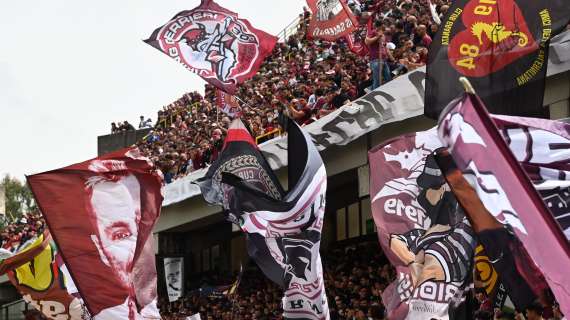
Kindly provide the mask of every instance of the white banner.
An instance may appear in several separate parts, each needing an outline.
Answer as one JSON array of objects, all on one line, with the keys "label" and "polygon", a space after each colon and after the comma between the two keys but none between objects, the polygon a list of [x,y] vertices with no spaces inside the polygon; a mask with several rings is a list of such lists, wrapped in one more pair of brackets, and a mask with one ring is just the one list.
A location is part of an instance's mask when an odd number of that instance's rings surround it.
[{"label": "white banner", "polygon": [[179,299],[183,295],[184,287],[184,258],[180,257],[171,257],[167,258],[164,258],[164,263],[165,279],[169,301],[169,302],[173,302]]}]

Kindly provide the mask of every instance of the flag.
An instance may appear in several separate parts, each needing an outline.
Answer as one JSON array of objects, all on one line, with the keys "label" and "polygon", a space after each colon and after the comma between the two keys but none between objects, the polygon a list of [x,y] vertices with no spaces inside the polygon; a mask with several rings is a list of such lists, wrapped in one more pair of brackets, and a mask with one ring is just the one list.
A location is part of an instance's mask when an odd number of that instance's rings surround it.
[{"label": "flag", "polygon": [[201,4],[193,9],[180,12],[164,25],[156,29],[145,42],[162,52],[183,65],[190,71],[196,73],[209,83],[222,90],[232,94],[236,92],[236,86],[252,77],[256,73],[264,59],[271,54],[278,38],[255,28],[245,19],[240,19],[237,14],[222,7],[212,0],[202,0]]},{"label": "flag", "polygon": [[451,315],[463,299],[465,290],[471,285],[474,251],[476,244],[474,233],[445,182],[432,152],[441,146],[435,129],[397,137],[385,142],[371,150],[369,154],[372,211],[382,249],[397,272],[396,281],[383,291],[383,297],[390,319],[454,319]]},{"label": "flag", "polygon": [[240,117],[242,111],[238,101],[236,97],[232,95],[228,94],[221,90],[217,89],[216,92],[216,100],[218,108],[227,115],[232,118]]},{"label": "flag", "polygon": [[[488,298],[492,301],[493,309],[497,308],[502,309],[506,300],[506,289],[501,282],[499,275],[485,251],[483,245],[479,244],[475,250],[475,277],[474,281],[479,282],[482,288],[484,288]],[[454,188],[449,180],[448,182],[453,192]],[[461,201],[458,195],[454,194],[460,203]]]},{"label": "flag", "polygon": [[[569,244],[562,231],[549,211],[494,124],[482,102],[477,96],[467,93],[451,103],[442,114],[438,126],[440,139],[448,149],[458,170],[474,189],[483,206],[480,211],[490,213],[485,220],[477,219],[489,229],[496,229],[496,221],[509,226],[520,241],[538,268],[543,274],[561,306],[564,313],[570,314],[570,295],[567,290],[570,286],[570,279],[565,274],[570,266],[570,251]],[[504,231],[499,239],[493,239],[492,233],[489,240],[499,244],[501,240],[508,240]],[[495,253],[489,252],[490,248],[483,243],[489,256],[493,257]]]},{"label": "flag", "polygon": [[156,273],[152,250],[147,244],[154,224],[159,215],[162,201],[161,188],[161,178],[148,159],[143,157],[135,147],[118,151],[90,160],[63,168],[26,177],[37,202],[43,214],[64,261],[90,313],[96,320],[119,319],[138,319],[142,316],[157,318],[156,299]]},{"label": "flag", "polygon": [[322,264],[319,252],[324,213],[327,176],[321,157],[311,140],[294,121],[288,120],[288,176],[289,192],[285,193],[278,180],[240,120],[234,120],[229,130],[225,145],[220,157],[210,168],[205,178],[199,183],[204,197],[209,203],[220,204],[229,212],[229,220],[238,224],[246,234],[248,254],[253,258],[266,276],[284,289],[283,306],[285,319],[330,319],[324,284]]},{"label": "flag", "polygon": [[309,38],[319,38],[328,41],[335,41],[340,38],[347,36],[357,29],[358,23],[353,13],[344,1],[338,0],[307,0],[307,3],[312,13],[311,20],[308,27],[308,34]]},{"label": "flag", "polygon": [[557,121],[531,118],[500,116],[493,116],[493,120],[513,154],[525,171],[542,197],[547,207],[556,220],[563,231],[567,239],[570,239],[570,188],[570,124]]},{"label": "flag", "polygon": [[13,256],[13,260],[20,260],[15,268],[7,271],[8,278],[12,284],[22,296],[24,300],[43,314],[49,320],[70,319],[88,319],[88,314],[84,308],[81,298],[78,294],[73,283],[68,274],[59,252],[47,229],[45,232],[32,240]]},{"label": "flag", "polygon": [[[486,209],[476,193],[455,165],[447,150],[441,150],[436,157],[439,165],[442,170],[447,181],[459,202],[460,202],[471,222],[480,242],[485,250],[490,264],[500,278],[516,309],[522,312],[531,305],[547,286],[539,271],[533,268],[534,264],[511,231],[498,222]],[[490,284],[494,282],[491,275],[487,277]],[[492,288],[486,286],[487,290]],[[480,266],[479,262],[476,266]]]},{"label": "flag", "polygon": [[183,295],[184,287],[184,259],[181,257],[169,257],[164,259],[165,280],[168,294],[169,302],[173,302],[179,299]]},{"label": "flag", "polygon": [[356,32],[351,33],[346,36],[347,45],[352,52],[362,57],[366,56],[369,52],[368,47],[365,43],[365,38],[368,33],[372,28],[372,17],[370,17],[367,22],[366,27],[357,29]]},{"label": "flag", "polygon": [[449,102],[464,90],[456,80],[461,76],[467,77],[492,113],[525,116],[544,116],[543,102],[544,86],[548,57],[549,40],[564,29],[570,20],[570,7],[567,1],[561,0],[544,1],[540,0],[503,0],[499,1],[457,0],[452,3],[430,47],[427,68],[425,104],[425,116],[435,119]]}]

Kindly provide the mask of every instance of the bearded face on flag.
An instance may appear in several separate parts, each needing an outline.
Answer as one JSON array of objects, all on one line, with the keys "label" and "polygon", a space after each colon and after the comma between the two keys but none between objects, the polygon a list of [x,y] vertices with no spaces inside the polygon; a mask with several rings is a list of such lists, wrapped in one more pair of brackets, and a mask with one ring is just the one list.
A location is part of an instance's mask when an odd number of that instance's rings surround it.
[{"label": "bearded face on flag", "polygon": [[109,177],[101,176],[94,176],[87,181],[85,188],[89,198],[87,212],[92,223],[96,226],[96,234],[91,235],[91,239],[97,248],[102,262],[116,271],[122,285],[128,288],[131,281],[131,275],[138,234],[138,228],[137,224],[140,219],[140,185],[135,175],[130,175]]}]

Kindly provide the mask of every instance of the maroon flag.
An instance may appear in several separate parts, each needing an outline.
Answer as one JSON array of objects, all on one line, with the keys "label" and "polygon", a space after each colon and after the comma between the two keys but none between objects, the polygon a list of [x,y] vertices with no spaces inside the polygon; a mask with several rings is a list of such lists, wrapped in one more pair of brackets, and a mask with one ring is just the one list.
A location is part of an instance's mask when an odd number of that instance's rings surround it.
[{"label": "maroon flag", "polygon": [[548,208],[562,229],[567,239],[570,239],[570,147],[570,124],[556,121],[533,118],[529,118],[502,116],[493,116],[494,121],[511,151],[519,162],[541,195]]},{"label": "maroon flag", "polygon": [[235,96],[228,94],[223,91],[218,89],[216,92],[216,100],[218,108],[228,116],[233,118],[241,116],[241,108],[237,99]]},{"label": "maroon flag", "polygon": [[391,263],[396,267],[397,275],[396,281],[384,290],[382,298],[391,319],[450,319],[452,312],[462,299],[464,290],[471,282],[471,273],[476,242],[473,232],[445,181],[433,155],[433,151],[441,146],[435,129],[427,131],[410,134],[387,141],[369,152],[371,177],[372,212],[378,231],[379,242]]},{"label": "maroon flag", "polygon": [[510,226],[534,262],[542,272],[560,304],[564,313],[570,314],[570,279],[566,274],[570,266],[570,246],[563,233],[513,154],[497,129],[480,99],[472,94],[464,94],[461,98],[453,101],[443,112],[438,127],[440,139],[448,147],[457,167],[476,192],[486,210],[499,222]]},{"label": "maroon flag", "polygon": [[230,93],[235,93],[237,84],[241,83],[252,77],[257,71],[265,58],[270,55],[277,41],[277,38],[253,27],[248,20],[238,18],[238,14],[230,11],[220,6],[212,0],[203,0],[199,6],[191,10],[179,12],[167,23],[154,31],[152,35],[145,42],[179,62],[189,70],[201,76],[204,80],[220,89]]},{"label": "maroon flag", "polygon": [[[440,149],[437,153],[436,159],[445,176],[447,182],[471,223],[480,243],[484,248],[488,263],[486,268],[483,260],[478,260],[479,256],[475,257],[477,271],[486,269],[490,271],[489,266],[496,270],[506,291],[509,295],[516,309],[522,312],[537,299],[548,286],[539,270],[535,269],[534,264],[518,240],[509,229],[497,221],[485,207],[474,190],[457,167],[448,151]],[[479,273],[482,281],[485,273]],[[492,277],[487,279],[489,283],[493,282]],[[485,285],[486,289],[492,289]],[[497,290],[496,294],[501,294]]]},{"label": "maroon flag", "polygon": [[156,318],[160,317],[156,308],[156,296],[151,286],[156,286],[154,259],[148,259],[150,250],[146,246],[155,222],[159,215],[162,201],[160,176],[149,161],[135,148],[121,150],[104,156],[56,170],[29,176],[28,181],[71,276],[89,311],[98,320]]},{"label": "maroon flag", "polygon": [[312,17],[308,29],[308,36],[311,38],[319,38],[328,41],[335,41],[339,38],[347,36],[357,29],[358,23],[352,12],[343,0],[307,0],[307,3],[312,13]]}]

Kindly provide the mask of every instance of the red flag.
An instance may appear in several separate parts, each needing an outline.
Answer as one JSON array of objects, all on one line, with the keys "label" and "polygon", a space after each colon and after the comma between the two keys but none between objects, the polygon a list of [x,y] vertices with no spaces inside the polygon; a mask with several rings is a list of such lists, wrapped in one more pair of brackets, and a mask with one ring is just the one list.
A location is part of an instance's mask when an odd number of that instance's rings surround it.
[{"label": "red flag", "polygon": [[[8,272],[8,276],[11,282],[21,295],[26,302],[30,304],[43,314],[46,318],[51,320],[68,319],[84,319],[84,310],[81,298],[77,293],[74,285],[67,273],[66,266],[64,265],[59,252],[48,231],[46,231],[20,253],[13,257],[22,260],[24,264]],[[28,254],[32,252],[36,252],[36,256],[30,257]],[[37,252],[38,248],[42,251]]]},{"label": "red flag", "polygon": [[98,320],[125,319],[133,320],[150,313],[155,317],[160,317],[156,312],[155,297],[141,296],[141,277],[153,278],[154,259],[147,260],[147,271],[140,271],[140,262],[148,257],[148,250],[144,250],[160,211],[162,201],[161,188],[161,179],[148,159],[142,157],[137,148],[122,150],[97,158],[63,168],[34,175],[27,178],[38,205],[43,213],[52,235],[61,250],[61,254],[78,289],[90,313]]},{"label": "red flag", "polygon": [[277,38],[253,27],[248,20],[238,18],[238,14],[230,11],[209,0],[203,0],[199,6],[191,10],[180,12],[166,24],[156,29],[150,37],[145,42],[179,62],[189,70],[201,76],[204,80],[220,89],[230,93],[235,93],[237,84],[241,83],[252,77],[257,71],[265,58],[270,55],[277,41]]},{"label": "red flag", "polygon": [[346,38],[349,48],[353,53],[358,55],[362,57],[366,56],[368,53],[368,49],[363,40],[361,36],[362,35],[350,33],[352,34],[347,35]]},{"label": "red flag", "polygon": [[241,113],[241,108],[238,101],[236,97],[232,95],[226,93],[221,90],[216,90],[217,105],[220,110],[229,116],[233,118],[240,117]]},{"label": "red flag", "polygon": [[470,94],[464,94],[461,98],[453,101],[442,114],[439,123],[439,136],[449,150],[458,168],[477,193],[486,210],[501,223],[510,225],[534,262],[542,272],[560,304],[564,314],[570,314],[570,279],[567,275],[567,271],[570,267],[570,248],[567,240],[552,215],[548,210],[538,193],[503,139],[479,98]]},{"label": "red flag", "polygon": [[345,2],[340,0],[307,0],[307,3],[312,13],[312,17],[308,29],[308,34],[309,38],[319,38],[328,41],[334,41],[339,38],[347,36],[357,29],[358,23],[352,12]]}]

